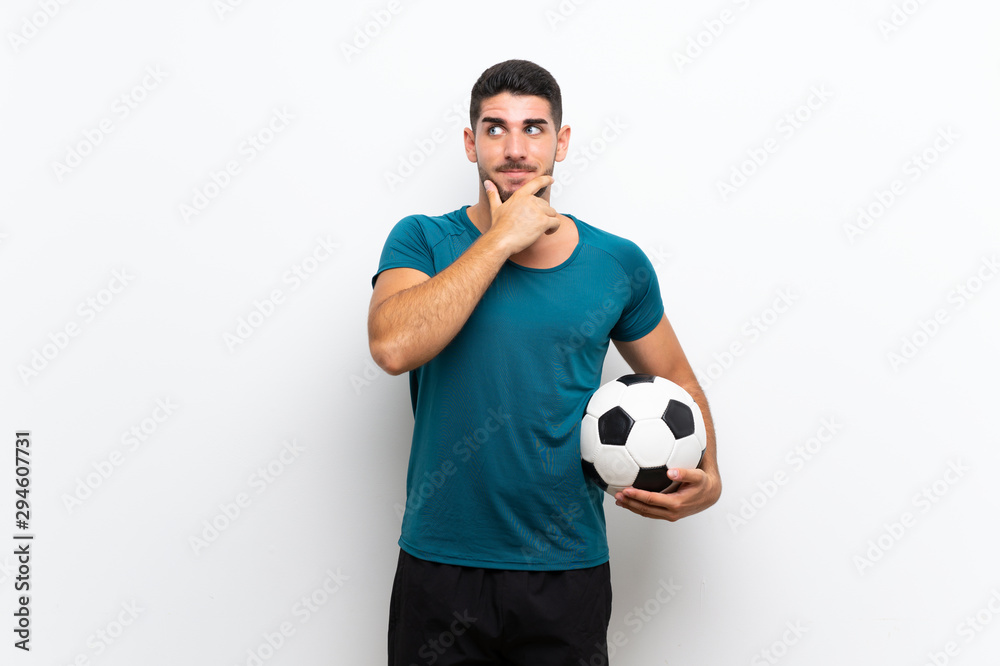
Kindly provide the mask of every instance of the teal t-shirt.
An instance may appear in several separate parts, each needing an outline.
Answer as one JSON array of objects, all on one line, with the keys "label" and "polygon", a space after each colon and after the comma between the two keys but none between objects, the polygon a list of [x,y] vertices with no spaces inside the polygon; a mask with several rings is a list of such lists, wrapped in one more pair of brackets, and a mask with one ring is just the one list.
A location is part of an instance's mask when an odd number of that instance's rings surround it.
[{"label": "teal t-shirt", "polygon": [[[647,257],[634,243],[591,226],[570,215],[579,230],[579,243],[567,260],[554,268],[534,269],[507,260],[459,333],[435,358],[409,373],[414,421],[400,547],[418,558],[450,564],[503,569],[556,570],[595,566],[609,559],[602,499],[605,493],[582,474],[580,459],[580,424],[589,398],[599,386],[610,338],[628,342],[645,336],[662,320],[663,307],[656,275]],[[410,215],[396,224],[387,238],[372,285],[383,270],[399,267],[415,268],[432,277],[455,261],[481,235],[463,208],[441,216]]]}]

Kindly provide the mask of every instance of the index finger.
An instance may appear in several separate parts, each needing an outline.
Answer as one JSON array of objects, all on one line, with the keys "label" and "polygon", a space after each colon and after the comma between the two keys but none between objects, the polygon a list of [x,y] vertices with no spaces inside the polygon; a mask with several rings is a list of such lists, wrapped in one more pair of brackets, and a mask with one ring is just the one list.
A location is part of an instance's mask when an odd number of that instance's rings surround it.
[{"label": "index finger", "polygon": [[[532,196],[545,187],[553,183],[555,178],[550,175],[544,174],[534,178],[526,183],[510,196]],[[527,194],[519,194],[524,191]]]}]

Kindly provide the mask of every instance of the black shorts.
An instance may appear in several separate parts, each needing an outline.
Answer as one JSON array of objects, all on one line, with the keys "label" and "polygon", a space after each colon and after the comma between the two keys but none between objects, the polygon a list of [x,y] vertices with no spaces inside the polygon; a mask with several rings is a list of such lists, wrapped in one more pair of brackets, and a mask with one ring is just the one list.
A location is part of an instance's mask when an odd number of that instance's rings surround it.
[{"label": "black shorts", "polygon": [[607,665],[607,636],[612,600],[609,563],[583,569],[560,571],[530,571],[478,568],[435,563],[413,557],[401,550],[392,589],[388,633],[388,666],[582,666]]}]

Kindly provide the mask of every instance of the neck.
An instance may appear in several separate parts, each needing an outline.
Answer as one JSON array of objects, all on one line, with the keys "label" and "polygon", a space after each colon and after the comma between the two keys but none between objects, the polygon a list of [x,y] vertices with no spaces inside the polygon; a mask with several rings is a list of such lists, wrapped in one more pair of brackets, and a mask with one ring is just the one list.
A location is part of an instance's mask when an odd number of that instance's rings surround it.
[{"label": "neck", "polygon": [[[522,265],[535,268],[550,268],[560,264],[570,256],[579,241],[579,235],[575,224],[568,216],[560,215],[561,225],[554,233],[541,235],[528,247],[509,257],[509,260]],[[484,234],[492,227],[492,218],[488,201],[484,198],[466,209],[469,219]]]},{"label": "neck", "polygon": [[[478,228],[481,233],[485,233],[492,227],[492,215],[490,203],[484,187],[480,183],[479,192],[479,198],[477,203],[469,206],[466,211],[473,224]],[[541,198],[549,204],[550,194],[550,188],[547,187]]]}]

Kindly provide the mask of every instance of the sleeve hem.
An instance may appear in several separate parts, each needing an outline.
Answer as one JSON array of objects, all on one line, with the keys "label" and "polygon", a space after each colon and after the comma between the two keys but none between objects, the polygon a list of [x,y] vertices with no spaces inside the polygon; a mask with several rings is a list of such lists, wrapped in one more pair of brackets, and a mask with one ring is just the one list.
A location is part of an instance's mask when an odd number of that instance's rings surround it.
[{"label": "sleeve hem", "polygon": [[611,339],[620,342],[632,342],[640,339],[651,333],[662,320],[665,313],[665,310],[661,307],[651,326],[644,327],[644,331],[637,335],[628,335],[620,337],[611,336]]},{"label": "sleeve hem", "polygon": [[411,268],[433,277],[433,273],[429,273],[426,269],[426,266],[421,266],[405,263],[395,262],[397,263],[387,264],[379,267],[378,271],[374,274],[371,281],[372,287],[374,290],[375,283],[378,277],[381,273],[394,268]]}]

